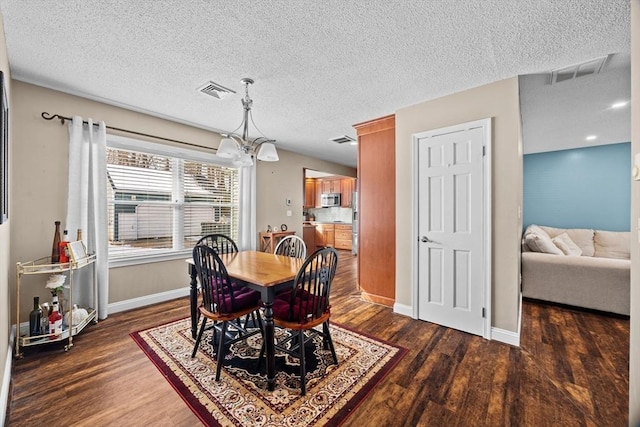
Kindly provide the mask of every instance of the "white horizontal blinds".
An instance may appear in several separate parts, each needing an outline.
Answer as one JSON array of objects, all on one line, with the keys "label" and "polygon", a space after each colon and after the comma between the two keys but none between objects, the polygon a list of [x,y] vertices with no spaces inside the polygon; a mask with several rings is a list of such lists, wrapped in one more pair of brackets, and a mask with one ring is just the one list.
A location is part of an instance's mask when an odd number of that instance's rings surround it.
[{"label": "white horizontal blinds", "polygon": [[108,148],[107,157],[109,224],[109,259],[136,256],[145,256],[192,248],[202,234],[211,228],[237,238],[238,194],[238,179],[237,170],[163,155]]},{"label": "white horizontal blinds", "polygon": [[237,242],[238,234],[238,204],[239,196],[238,173],[237,169],[224,167],[212,164],[189,161],[184,161],[184,233],[187,238],[194,237],[198,239],[204,235],[214,233],[225,234]]}]

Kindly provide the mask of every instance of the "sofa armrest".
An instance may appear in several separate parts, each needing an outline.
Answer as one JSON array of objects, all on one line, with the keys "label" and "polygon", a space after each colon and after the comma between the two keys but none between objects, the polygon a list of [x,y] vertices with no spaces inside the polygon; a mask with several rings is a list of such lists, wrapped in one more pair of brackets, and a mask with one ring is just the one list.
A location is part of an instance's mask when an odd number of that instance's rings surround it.
[{"label": "sofa armrest", "polygon": [[579,257],[556,255],[532,252],[522,253],[522,296],[548,301],[628,315],[629,311],[630,285],[630,260],[590,257],[583,256]]}]

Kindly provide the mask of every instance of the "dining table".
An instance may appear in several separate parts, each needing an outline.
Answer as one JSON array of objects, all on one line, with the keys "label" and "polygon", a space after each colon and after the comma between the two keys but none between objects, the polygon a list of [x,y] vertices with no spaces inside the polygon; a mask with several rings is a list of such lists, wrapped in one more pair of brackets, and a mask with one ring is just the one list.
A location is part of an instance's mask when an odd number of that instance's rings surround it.
[{"label": "dining table", "polygon": [[[267,381],[268,390],[273,390],[275,386],[275,350],[273,312],[273,304],[277,293],[290,287],[304,261],[303,259],[257,251],[242,251],[238,252],[219,255],[228,272],[230,278],[260,293],[264,309],[264,335],[266,355]],[[190,297],[191,327],[192,337],[196,339],[198,318],[198,303],[197,274],[193,259],[186,259],[190,280]]]}]

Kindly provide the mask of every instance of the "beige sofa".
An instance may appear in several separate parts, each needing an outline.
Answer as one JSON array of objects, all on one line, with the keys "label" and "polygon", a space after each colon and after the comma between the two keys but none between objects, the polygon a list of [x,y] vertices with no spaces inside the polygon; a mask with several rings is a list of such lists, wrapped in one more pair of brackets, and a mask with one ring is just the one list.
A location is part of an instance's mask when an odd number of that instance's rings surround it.
[{"label": "beige sofa", "polygon": [[626,315],[630,315],[630,233],[585,229],[564,229],[542,226],[530,225],[523,235],[522,272],[522,293],[524,297]]}]

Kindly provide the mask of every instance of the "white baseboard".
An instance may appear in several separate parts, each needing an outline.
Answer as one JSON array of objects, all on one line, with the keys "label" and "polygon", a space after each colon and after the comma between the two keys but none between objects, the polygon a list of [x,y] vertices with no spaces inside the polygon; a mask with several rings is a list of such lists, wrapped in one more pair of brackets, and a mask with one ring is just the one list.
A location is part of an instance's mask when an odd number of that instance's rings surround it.
[{"label": "white baseboard", "polygon": [[186,296],[190,295],[190,288],[188,287],[178,289],[131,299],[109,304],[107,309],[109,314],[112,314],[146,306]]},{"label": "white baseboard", "polygon": [[6,356],[5,364],[2,377],[2,383],[0,389],[0,425],[4,426],[6,421],[7,406],[9,403],[9,394],[11,378],[13,356],[13,352],[15,344],[15,326],[12,326],[10,334],[9,345]]},{"label": "white baseboard", "polygon": [[393,309],[394,313],[400,314],[406,316],[413,318],[413,310],[412,306],[403,304],[395,303],[394,304]]},{"label": "white baseboard", "polygon": [[494,340],[518,347],[520,346],[520,333],[516,332],[509,331],[498,328],[492,327],[491,330],[491,339]]}]

